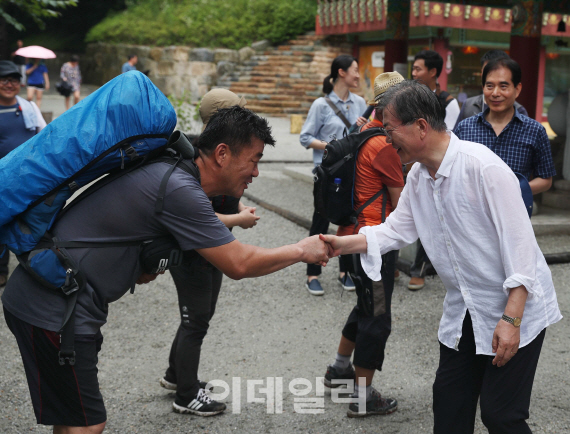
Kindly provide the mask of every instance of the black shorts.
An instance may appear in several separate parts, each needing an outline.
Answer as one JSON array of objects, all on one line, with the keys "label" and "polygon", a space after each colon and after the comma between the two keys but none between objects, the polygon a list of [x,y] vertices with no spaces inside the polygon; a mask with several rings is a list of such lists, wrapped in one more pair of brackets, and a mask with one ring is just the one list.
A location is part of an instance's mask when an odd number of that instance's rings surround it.
[{"label": "black shorts", "polygon": [[377,370],[382,370],[386,344],[391,331],[391,302],[394,285],[394,274],[397,251],[391,251],[382,256],[381,281],[372,281],[366,274],[362,268],[359,255],[352,262],[353,266],[346,264],[347,268],[351,273],[356,286],[357,304],[350,313],[342,332],[344,337],[355,344],[353,364],[364,369]]},{"label": "black shorts", "polygon": [[45,85],[43,83],[41,84],[29,84],[28,82],[28,87],[34,88],[38,90],[43,91],[45,89]]},{"label": "black shorts", "polygon": [[104,338],[99,331],[96,335],[75,335],[76,362],[74,366],[67,365],[59,366],[59,334],[33,326],[17,318],[4,308],[5,321],[16,338],[23,361],[37,423],[46,425],[85,426],[97,425],[106,421],[106,412],[97,377],[97,356]]}]

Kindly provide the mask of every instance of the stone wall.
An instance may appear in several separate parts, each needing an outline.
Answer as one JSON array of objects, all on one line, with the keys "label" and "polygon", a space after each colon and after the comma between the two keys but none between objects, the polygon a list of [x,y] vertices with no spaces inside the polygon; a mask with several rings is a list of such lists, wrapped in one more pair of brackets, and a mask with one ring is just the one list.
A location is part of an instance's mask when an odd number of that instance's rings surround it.
[{"label": "stone wall", "polygon": [[218,79],[224,75],[233,72],[236,66],[250,59],[255,52],[267,48],[268,43],[258,42],[239,50],[195,48],[183,46],[157,47],[138,46],[121,44],[114,45],[101,43],[89,44],[85,53],[81,59],[81,69],[84,83],[102,85],[119,74],[123,63],[127,61],[128,55],[133,54],[138,56],[137,70],[142,71],[149,71],[148,76],[166,95],[172,95],[179,98],[186,92],[186,97],[190,93],[193,103],[200,98],[217,83]]}]

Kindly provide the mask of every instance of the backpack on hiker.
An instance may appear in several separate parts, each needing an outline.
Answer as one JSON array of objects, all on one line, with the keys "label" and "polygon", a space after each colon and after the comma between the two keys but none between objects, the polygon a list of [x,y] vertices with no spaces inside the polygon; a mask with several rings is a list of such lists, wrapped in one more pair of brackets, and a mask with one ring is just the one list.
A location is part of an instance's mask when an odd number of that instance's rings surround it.
[{"label": "backpack on hiker", "polygon": [[356,224],[358,215],[382,194],[384,198],[382,208],[382,220],[384,222],[387,197],[385,186],[355,211],[354,206],[354,188],[357,156],[360,148],[368,139],[380,135],[386,135],[384,128],[369,128],[363,131],[350,134],[342,138],[333,140],[327,144],[324,153],[322,163],[314,169],[314,206],[316,211],[330,222],[342,226]]},{"label": "backpack on hiker", "polygon": [[[172,165],[161,184],[155,211],[160,213],[168,178],[176,166],[189,166],[181,160],[194,156],[194,151],[185,136],[177,132],[172,135],[176,122],[176,115],[171,104],[162,92],[142,73],[132,70],[113,79],[52,122],[38,134],[0,160],[0,193],[4,205],[0,210],[0,244],[5,244],[17,257],[22,267],[44,286],[61,294],[66,300],[66,309],[61,328],[60,364],[67,362],[74,364],[73,340],[74,336],[74,315],[77,296],[86,283],[82,273],[66,249],[130,246],[140,246],[141,250],[153,240],[139,240],[109,243],[87,242],[79,240],[59,240],[49,232],[53,224],[70,206],[118,177],[152,161],[165,161]],[[77,190],[106,174],[108,175],[91,186],[62,211],[66,203]],[[182,167],[196,177],[200,177],[195,167]],[[167,148],[179,149],[171,154],[165,153]]]}]

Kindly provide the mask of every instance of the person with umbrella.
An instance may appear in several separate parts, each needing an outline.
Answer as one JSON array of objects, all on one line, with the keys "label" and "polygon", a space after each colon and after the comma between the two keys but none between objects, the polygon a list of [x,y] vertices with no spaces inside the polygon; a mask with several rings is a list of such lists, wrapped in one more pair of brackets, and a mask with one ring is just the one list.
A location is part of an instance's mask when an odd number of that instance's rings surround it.
[{"label": "person with umbrella", "polygon": [[32,101],[35,94],[38,107],[41,107],[42,98],[44,89],[49,90],[50,84],[48,74],[48,70],[44,63],[39,59],[51,59],[56,58],[55,52],[40,46],[30,46],[20,48],[13,54],[24,57],[32,60],[33,61],[26,66],[27,85],[28,83],[27,94],[28,101]]},{"label": "person with umbrella", "polygon": [[49,90],[50,85],[48,73],[48,70],[44,62],[39,59],[34,59],[34,61],[29,63],[26,67],[27,81],[27,97],[28,101],[33,101],[35,94],[37,106],[41,108],[42,98],[44,89]]}]

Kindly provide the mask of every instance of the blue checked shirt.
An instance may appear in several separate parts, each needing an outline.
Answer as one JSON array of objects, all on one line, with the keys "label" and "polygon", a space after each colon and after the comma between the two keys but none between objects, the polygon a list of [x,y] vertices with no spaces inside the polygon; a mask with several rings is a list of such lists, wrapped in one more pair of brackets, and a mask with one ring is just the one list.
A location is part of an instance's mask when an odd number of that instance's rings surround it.
[{"label": "blue checked shirt", "polygon": [[489,111],[488,107],[485,111],[462,121],[457,125],[454,132],[459,139],[482,144],[489,148],[496,154],[515,172],[522,174],[530,181],[533,177],[550,178],[556,174],[552,157],[550,143],[544,127],[537,121],[521,114],[517,110],[512,119],[497,137],[491,125],[484,117]]}]

